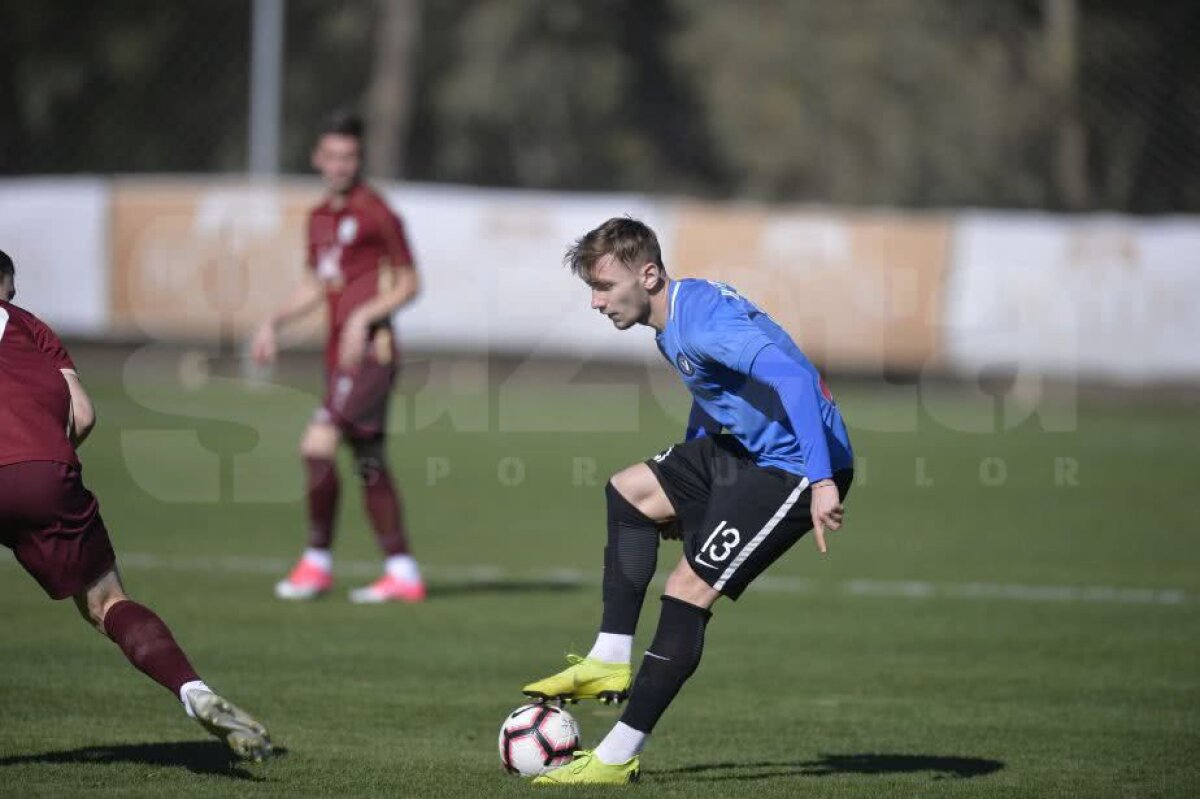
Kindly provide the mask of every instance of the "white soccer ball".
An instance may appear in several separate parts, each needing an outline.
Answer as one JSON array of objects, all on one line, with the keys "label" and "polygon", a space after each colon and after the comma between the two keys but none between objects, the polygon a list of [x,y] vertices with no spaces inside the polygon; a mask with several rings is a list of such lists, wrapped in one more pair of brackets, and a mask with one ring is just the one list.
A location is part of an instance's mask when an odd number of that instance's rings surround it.
[{"label": "white soccer ball", "polygon": [[579,725],[572,715],[560,707],[542,703],[523,705],[508,715],[501,727],[498,741],[500,758],[503,766],[510,773],[528,777],[540,775],[571,761],[580,744]]}]

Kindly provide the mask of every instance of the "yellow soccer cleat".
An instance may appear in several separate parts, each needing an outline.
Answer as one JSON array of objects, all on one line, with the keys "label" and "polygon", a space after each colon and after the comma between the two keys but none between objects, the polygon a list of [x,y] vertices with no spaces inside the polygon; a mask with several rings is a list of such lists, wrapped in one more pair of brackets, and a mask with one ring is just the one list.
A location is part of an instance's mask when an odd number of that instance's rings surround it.
[{"label": "yellow soccer cleat", "polygon": [[594,659],[568,654],[567,659],[570,666],[559,673],[527,685],[522,689],[523,693],[537,701],[577,702],[581,699],[597,699],[606,704],[616,704],[624,701],[628,696],[632,678],[630,665],[626,663],[607,663]]},{"label": "yellow soccer cleat", "polygon": [[599,760],[591,750],[575,752],[575,760],[534,779],[532,784],[541,786],[554,785],[625,785],[637,782],[640,776],[640,768],[639,757],[635,756],[625,763],[616,765],[606,764]]}]

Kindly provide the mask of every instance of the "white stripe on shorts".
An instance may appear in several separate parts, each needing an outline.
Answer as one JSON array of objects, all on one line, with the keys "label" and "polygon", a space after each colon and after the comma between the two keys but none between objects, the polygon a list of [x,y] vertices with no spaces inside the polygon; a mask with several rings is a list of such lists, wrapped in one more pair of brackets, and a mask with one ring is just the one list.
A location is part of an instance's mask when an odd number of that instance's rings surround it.
[{"label": "white stripe on shorts", "polygon": [[787,514],[803,492],[809,487],[809,479],[802,478],[800,482],[787,498],[782,505],[764,526],[738,554],[720,577],[713,585],[714,590],[721,591],[727,582]]}]

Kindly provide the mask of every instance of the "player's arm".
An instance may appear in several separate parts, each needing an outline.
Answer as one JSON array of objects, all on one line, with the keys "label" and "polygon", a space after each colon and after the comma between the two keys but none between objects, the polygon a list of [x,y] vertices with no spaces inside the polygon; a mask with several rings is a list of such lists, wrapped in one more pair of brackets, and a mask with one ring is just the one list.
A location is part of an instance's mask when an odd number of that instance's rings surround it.
[{"label": "player's arm", "polygon": [[360,363],[365,352],[368,333],[372,326],[389,318],[416,298],[420,289],[420,280],[402,223],[397,216],[385,207],[379,207],[378,213],[389,264],[393,271],[394,281],[390,288],[380,292],[376,297],[355,309],[347,320],[341,339],[340,364],[343,368],[352,369]]},{"label": "player's arm", "polygon": [[380,293],[370,301],[364,303],[354,310],[349,319],[358,318],[364,332],[373,324],[386,320],[394,313],[413,301],[419,292],[420,286],[416,270],[410,267],[395,269],[395,281],[392,287]]},{"label": "player's arm", "polygon": [[67,430],[73,445],[78,448],[89,435],[95,424],[96,419],[94,407],[78,376],[75,365],[69,353],[57,335],[49,326],[33,315],[29,315],[28,319],[35,343],[39,350],[47,356],[64,377],[68,386],[70,398],[69,415],[67,422]]},{"label": "player's arm", "polygon": [[355,309],[348,318],[342,333],[339,357],[340,366],[345,369],[357,368],[365,353],[368,333],[373,325],[389,318],[397,311],[412,302],[419,292],[419,280],[416,270],[410,266],[396,270],[396,278],[392,287],[379,293],[376,297]]},{"label": "player's arm", "polygon": [[77,450],[86,439],[94,427],[96,422],[94,406],[77,373],[72,369],[61,369],[68,386],[70,395],[70,417],[68,429],[72,443]]},{"label": "player's arm", "polygon": [[807,369],[789,356],[755,325],[741,306],[730,300],[722,293],[720,297],[710,293],[708,307],[696,317],[703,320],[688,337],[689,355],[699,361],[710,360],[770,388],[778,395],[793,430],[800,440],[808,478],[814,485],[832,481],[831,462],[825,435],[818,390]]},{"label": "player's arm", "polygon": [[697,402],[693,399],[686,430],[685,441],[690,441],[700,437],[716,435],[721,432],[721,425],[706,412]]},{"label": "player's arm", "polygon": [[383,321],[415,299],[420,289],[419,279],[411,249],[402,222],[390,209],[380,206],[382,233],[387,252],[388,263],[392,269],[395,280],[390,289],[380,292],[378,296],[356,309],[355,314],[361,317],[361,322],[365,324],[364,330],[377,322]]},{"label": "player's arm", "polygon": [[815,539],[820,552],[826,552],[824,531],[840,529],[844,513],[838,489],[832,478],[831,460],[825,433],[818,387],[806,370],[790,358],[776,344],[770,343],[757,352],[748,371],[749,377],[773,389],[777,394],[794,431],[800,441],[812,494],[811,505]]},{"label": "player's arm", "polygon": [[252,357],[259,363],[268,363],[274,360],[278,352],[277,337],[277,330],[305,316],[319,306],[323,298],[324,288],[314,272],[307,271],[285,300],[278,308],[258,329],[252,343]]}]

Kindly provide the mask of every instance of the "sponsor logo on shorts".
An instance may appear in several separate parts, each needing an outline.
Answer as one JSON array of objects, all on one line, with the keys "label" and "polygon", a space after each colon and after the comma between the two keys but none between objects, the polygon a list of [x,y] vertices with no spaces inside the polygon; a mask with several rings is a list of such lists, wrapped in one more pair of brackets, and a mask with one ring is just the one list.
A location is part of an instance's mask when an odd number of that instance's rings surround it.
[{"label": "sponsor logo on shorts", "polygon": [[694,367],[682,352],[676,356],[676,364],[682,373],[688,376],[693,376],[695,372]]},{"label": "sponsor logo on shorts", "polygon": [[656,463],[661,463],[670,455],[673,450],[674,446],[673,445],[666,450],[652,457]]}]

